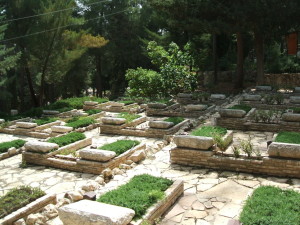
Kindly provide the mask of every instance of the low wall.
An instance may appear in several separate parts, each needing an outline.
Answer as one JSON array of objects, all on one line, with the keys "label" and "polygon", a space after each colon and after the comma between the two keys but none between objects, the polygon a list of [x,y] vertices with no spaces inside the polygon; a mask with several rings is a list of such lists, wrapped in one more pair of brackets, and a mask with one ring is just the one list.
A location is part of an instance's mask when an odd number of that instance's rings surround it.
[{"label": "low wall", "polygon": [[279,158],[262,157],[261,160],[244,158],[238,158],[222,156],[215,155],[215,153],[211,151],[202,151],[190,149],[182,148],[174,148],[170,150],[171,163],[176,164],[192,166],[197,166],[207,168],[233,171],[260,174],[288,177],[300,178],[300,160],[279,159]]},{"label": "low wall", "polygon": [[291,87],[300,86],[300,73],[284,73],[280,74],[265,74],[265,83],[268,85],[282,87]]}]

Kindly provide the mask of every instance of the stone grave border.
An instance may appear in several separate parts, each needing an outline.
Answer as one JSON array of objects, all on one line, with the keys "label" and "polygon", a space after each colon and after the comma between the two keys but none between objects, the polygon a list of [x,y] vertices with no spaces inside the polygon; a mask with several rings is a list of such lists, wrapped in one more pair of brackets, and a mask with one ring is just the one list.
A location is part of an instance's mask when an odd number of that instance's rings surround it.
[{"label": "stone grave border", "polygon": [[142,117],[135,120],[130,123],[119,126],[117,125],[111,125],[101,124],[100,126],[101,134],[112,134],[116,135],[133,136],[141,137],[158,138],[162,138],[166,135],[174,134],[175,133],[184,125],[189,122],[189,119],[186,119],[180,123],[168,129],[159,129],[149,128],[144,130],[138,129],[134,126],[136,126],[147,121],[147,117]]},{"label": "stone grave border", "polygon": [[27,162],[27,163],[40,165],[52,167],[67,170],[85,173],[97,174],[101,174],[101,172],[107,168],[113,169],[117,167],[121,164],[125,162],[132,154],[139,150],[146,150],[146,144],[142,143],[132,148],[120,155],[107,162],[100,162],[89,160],[85,160],[78,158],[64,156],[60,156],[59,153],[64,150],[68,149],[77,150],[88,146],[92,144],[92,138],[88,138],[83,140],[82,140],[63,147],[53,152],[46,154],[42,154],[30,152],[23,152],[22,157],[23,161]]},{"label": "stone grave border", "polygon": [[21,153],[23,149],[23,147],[21,147],[15,150],[17,151],[14,153],[9,153],[9,151],[5,152],[0,154],[0,161],[1,161],[8,158],[12,157]]},{"label": "stone grave border", "polygon": [[10,214],[6,216],[2,219],[0,219],[0,223],[4,225],[10,225],[14,222],[29,215],[39,211],[43,208],[49,204],[56,204],[56,194],[46,194],[46,195],[39,198],[23,207]]}]

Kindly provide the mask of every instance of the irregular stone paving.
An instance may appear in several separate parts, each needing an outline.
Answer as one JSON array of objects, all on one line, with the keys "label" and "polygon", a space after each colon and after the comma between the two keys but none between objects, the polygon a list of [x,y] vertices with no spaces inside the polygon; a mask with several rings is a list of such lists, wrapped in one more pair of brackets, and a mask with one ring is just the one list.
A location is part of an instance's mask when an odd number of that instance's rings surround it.
[{"label": "irregular stone paving", "polygon": [[[271,177],[266,177],[242,173],[224,171],[220,171],[175,165],[170,165],[169,151],[173,146],[172,144],[167,146],[160,151],[153,155],[148,155],[147,159],[132,169],[121,175],[117,175],[108,183],[97,191],[97,195],[105,192],[125,183],[131,178],[136,175],[146,173],[158,176],[161,176],[175,180],[180,179],[184,181],[184,194],[162,218],[158,224],[163,225],[218,225],[227,224],[229,220],[233,218],[237,219],[246,198],[251,194],[253,190],[261,185],[272,185],[295,190],[300,191],[300,179],[291,179]],[[7,190],[20,185],[25,184],[33,186],[39,186],[48,193],[61,193],[78,189],[89,180],[94,180],[97,176],[89,174],[85,174],[60,170],[41,166],[28,167],[23,169],[18,167],[22,157],[19,155],[8,159],[0,161],[0,195],[3,195]],[[273,133],[243,132],[235,132],[234,139],[247,138],[248,134],[254,138],[261,139],[257,144],[264,143],[268,139],[272,137]],[[94,143],[106,143],[125,138],[118,136],[99,136],[97,129],[86,133],[86,136],[95,138]],[[58,217],[46,223],[50,225],[63,225]],[[132,139],[141,140],[147,140],[147,143],[152,144],[161,140],[155,139],[137,138],[133,137]],[[0,140],[2,140],[2,134],[0,134]]]}]

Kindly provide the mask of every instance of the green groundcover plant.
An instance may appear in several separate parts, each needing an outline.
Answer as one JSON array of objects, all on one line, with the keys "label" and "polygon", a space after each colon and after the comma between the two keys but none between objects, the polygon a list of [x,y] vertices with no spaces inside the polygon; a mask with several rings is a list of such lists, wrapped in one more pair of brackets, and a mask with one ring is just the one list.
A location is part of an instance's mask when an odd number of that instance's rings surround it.
[{"label": "green groundcover plant", "polygon": [[129,123],[136,119],[141,117],[141,115],[133,114],[131,114],[127,112],[123,112],[118,115],[119,118],[123,118],[126,119],[126,123]]},{"label": "green groundcover plant", "polygon": [[0,143],[0,153],[4,153],[8,151],[9,148],[14,147],[18,149],[19,148],[23,146],[26,142],[26,141],[19,139],[17,140],[15,140],[13,141]]},{"label": "green groundcover plant", "polygon": [[184,121],[184,118],[182,117],[170,117],[166,119],[163,121],[168,122],[173,122],[174,124],[175,125],[176,125]]},{"label": "green groundcover plant", "polygon": [[88,113],[88,115],[92,115],[102,112],[102,110],[96,109],[91,109],[84,112]]},{"label": "green groundcover plant", "polygon": [[159,200],[164,198],[164,191],[172,185],[172,181],[164,178],[152,177],[154,176],[144,174],[142,175],[136,176],[130,180],[130,182],[126,184],[121,186],[115,190],[113,190],[101,196],[96,201],[100,202],[120,206],[130,208],[135,211],[135,215],[134,219],[138,219],[142,217],[146,213],[147,209]]},{"label": "green groundcover plant", "polygon": [[227,133],[227,129],[222,127],[216,126],[202,126],[202,127],[198,129],[193,131],[191,134],[195,136],[199,136],[212,137],[215,135],[218,135],[223,136]]},{"label": "green groundcover plant", "polygon": [[240,221],[245,225],[300,225],[300,193],[292,190],[283,190],[279,188],[271,186],[263,186],[256,189],[253,193],[251,197],[247,200],[242,212],[240,216]]},{"label": "green groundcover plant", "polygon": [[136,146],[140,144],[140,142],[139,141],[127,140],[118,140],[118,141],[108,144],[104,145],[100,147],[99,148],[99,149],[104,150],[114,151],[117,155],[117,156]]},{"label": "green groundcover plant", "polygon": [[45,192],[38,188],[34,188],[27,186],[22,186],[13,189],[4,195],[4,196],[0,197],[0,218],[2,218],[11,213],[21,208],[31,202],[45,195]]},{"label": "green groundcover plant", "polygon": [[82,117],[77,118],[79,117],[72,119],[70,123],[70,121],[65,125],[71,127],[75,129],[78,128],[85,127],[92,124],[96,122],[93,118],[83,117]]},{"label": "green groundcover plant", "polygon": [[300,133],[298,132],[286,132],[282,131],[281,133],[280,131],[275,139],[276,142],[290,143],[293,144],[300,144]]},{"label": "green groundcover plant", "polygon": [[76,132],[72,132],[72,133],[67,134],[63,136],[50,138],[48,141],[48,142],[53,143],[55,143],[59,145],[59,147],[62,147],[75,142],[81,140],[85,139],[87,137],[84,134]]},{"label": "green groundcover plant", "polygon": [[246,111],[247,114],[252,108],[251,106],[245,105],[235,105],[227,109],[235,109],[242,110]]},{"label": "green groundcover plant", "polygon": [[33,120],[34,123],[37,123],[38,126],[54,122],[58,120],[58,118],[55,118],[46,117],[42,118]]}]

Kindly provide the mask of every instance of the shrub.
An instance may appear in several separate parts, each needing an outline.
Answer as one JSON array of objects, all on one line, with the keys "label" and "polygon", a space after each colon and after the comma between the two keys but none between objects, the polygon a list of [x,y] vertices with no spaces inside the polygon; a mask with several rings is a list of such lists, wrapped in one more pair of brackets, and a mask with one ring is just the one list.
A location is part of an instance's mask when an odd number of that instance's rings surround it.
[{"label": "shrub", "polygon": [[120,186],[118,189],[108,192],[100,197],[97,201],[105,203],[133,209],[135,211],[135,215],[134,219],[138,219],[142,217],[146,212],[149,207],[164,197],[164,192],[173,182],[170,180],[163,178],[154,177],[149,175],[142,175],[136,176],[130,180],[127,184]]},{"label": "shrub", "polygon": [[11,190],[6,194],[4,196],[0,197],[0,218],[2,218],[11,213],[21,208],[31,202],[45,195],[45,192],[44,192],[38,188],[34,188],[27,186],[20,186],[22,187],[15,188]]},{"label": "shrub", "polygon": [[76,132],[72,132],[72,133],[67,134],[63,136],[50,138],[48,141],[48,142],[53,143],[55,143],[59,145],[59,147],[62,147],[75,142],[81,140],[85,139],[87,137],[84,134]]},{"label": "shrub", "polygon": [[240,216],[240,221],[245,225],[252,225],[256,224],[263,225],[279,225],[283,224],[294,225],[300,225],[300,195],[298,192],[291,190],[283,190],[277,187],[269,186],[263,186],[258,188],[253,192],[252,196],[248,198],[242,212]]},{"label": "shrub", "polygon": [[85,127],[92,124],[96,122],[93,118],[77,118],[77,120],[70,122],[67,123],[66,126],[73,127],[74,129],[82,127]]},{"label": "shrub", "polygon": [[127,112],[123,112],[118,115],[119,118],[123,118],[126,119],[126,123],[132,122],[134,120],[141,117],[140,115],[135,114],[131,114]]},{"label": "shrub", "polygon": [[223,139],[223,136],[219,134],[215,134],[217,133],[213,134],[213,138],[216,145],[220,150],[222,153],[225,152],[226,148],[228,147],[231,142],[231,138],[230,140],[229,138]]},{"label": "shrub", "polygon": [[38,126],[54,122],[58,120],[58,118],[52,118],[46,117],[44,118],[33,120],[34,123],[37,123]]},{"label": "shrub", "polygon": [[108,144],[102,146],[98,149],[105,150],[113,151],[118,155],[116,156],[120,155],[130,149],[139,144],[141,143],[139,141],[127,140],[121,140]]},{"label": "shrub", "polygon": [[92,115],[102,112],[102,110],[96,109],[91,109],[84,112],[88,113],[88,115]]},{"label": "shrub", "polygon": [[300,144],[300,133],[298,132],[279,132],[276,138],[275,139],[276,142],[290,143],[295,144]]},{"label": "shrub", "polygon": [[0,143],[0,153],[8,152],[7,151],[8,149],[12,147],[19,148],[23,146],[26,142],[26,141],[19,139],[17,140],[15,140],[13,141]]},{"label": "shrub", "polygon": [[254,152],[254,147],[252,142],[251,144],[251,140],[249,136],[249,139],[245,140],[240,140],[240,147],[242,151],[246,154],[247,154],[248,157],[252,157],[251,156]]},{"label": "shrub", "polygon": [[235,109],[242,110],[246,111],[247,114],[252,108],[251,106],[245,105],[235,105],[227,109]]},{"label": "shrub", "polygon": [[199,136],[212,137],[216,134],[223,136],[227,133],[227,129],[222,127],[216,126],[215,127],[211,126],[204,126],[192,132],[191,134],[195,136]]},{"label": "shrub", "polygon": [[184,121],[184,118],[182,117],[170,117],[166,119],[163,121],[168,122],[173,122],[174,124],[175,125],[176,125]]}]

